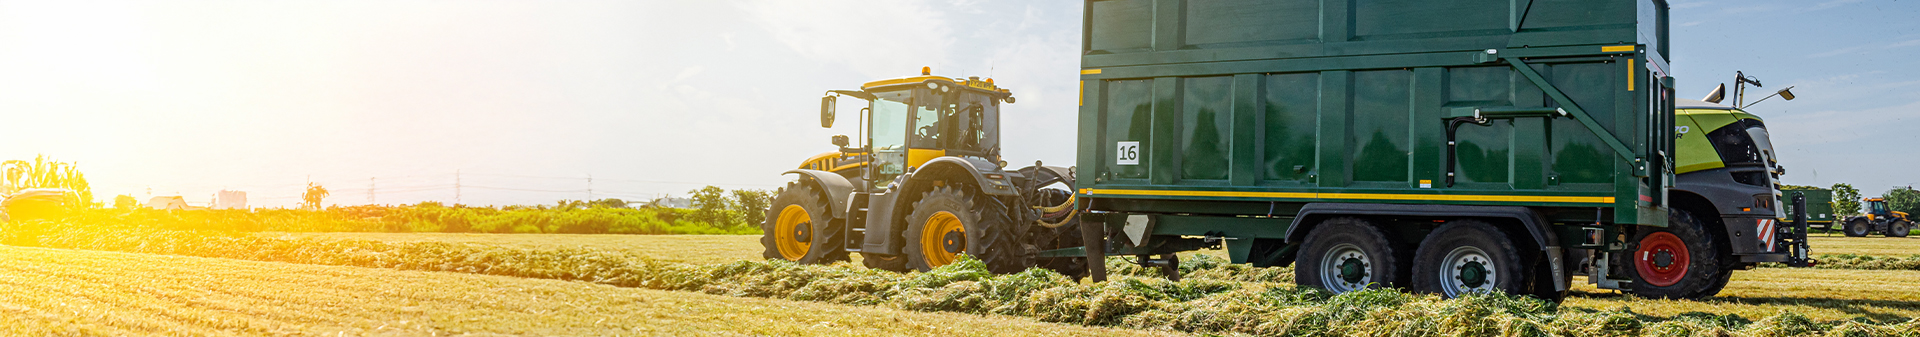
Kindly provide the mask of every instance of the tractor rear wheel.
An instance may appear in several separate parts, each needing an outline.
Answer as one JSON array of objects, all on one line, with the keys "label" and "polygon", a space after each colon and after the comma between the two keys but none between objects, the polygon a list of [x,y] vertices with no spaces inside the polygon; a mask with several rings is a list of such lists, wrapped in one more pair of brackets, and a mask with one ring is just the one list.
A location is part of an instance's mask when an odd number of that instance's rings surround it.
[{"label": "tractor rear wheel", "polygon": [[1021,272],[1033,265],[1033,253],[1019,240],[1020,232],[1013,223],[1005,220],[1005,210],[994,211],[977,202],[974,194],[955,187],[939,187],[925,193],[914,205],[908,219],[909,226],[905,231],[905,249],[908,267],[921,271],[926,271],[956,262],[961,254],[967,254],[983,262],[991,273],[1002,274]]},{"label": "tractor rear wheel", "polygon": [[1844,235],[1851,237],[1863,237],[1869,234],[1870,224],[1866,219],[1857,218],[1847,222],[1843,229]]},{"label": "tractor rear wheel", "polygon": [[1524,294],[1531,280],[1520,254],[1507,234],[1487,223],[1471,220],[1448,221],[1426,237],[1420,244],[1413,261],[1412,288],[1418,292],[1439,294],[1447,298],[1459,297],[1470,293],[1485,293],[1502,292],[1510,294]]},{"label": "tractor rear wheel", "polygon": [[1300,285],[1324,289],[1336,293],[1341,293],[1372,288],[1395,287],[1405,286],[1411,271],[1404,264],[1410,262],[1392,241],[1370,222],[1359,218],[1343,217],[1323,221],[1309,233],[1295,263],[1296,282]]},{"label": "tractor rear wheel", "polygon": [[1888,237],[1907,237],[1913,228],[1913,223],[1905,220],[1896,220],[1889,224],[1887,231],[1885,234]]},{"label": "tractor rear wheel", "polygon": [[761,241],[765,249],[763,256],[769,259],[779,259],[807,264],[825,264],[848,260],[848,253],[844,250],[845,240],[841,228],[834,226],[825,201],[809,184],[790,183],[774,199],[762,226],[763,234]]},{"label": "tractor rear wheel", "polygon": [[1718,292],[1714,287],[1717,278],[1724,272],[1721,267],[1721,260],[1728,257],[1721,257],[1719,243],[1706,233],[1705,225],[1685,211],[1674,208],[1670,213],[1669,227],[1640,227],[1633,240],[1636,247],[1631,255],[1633,276],[1632,293],[1646,297],[1672,299],[1698,298],[1712,296]]}]

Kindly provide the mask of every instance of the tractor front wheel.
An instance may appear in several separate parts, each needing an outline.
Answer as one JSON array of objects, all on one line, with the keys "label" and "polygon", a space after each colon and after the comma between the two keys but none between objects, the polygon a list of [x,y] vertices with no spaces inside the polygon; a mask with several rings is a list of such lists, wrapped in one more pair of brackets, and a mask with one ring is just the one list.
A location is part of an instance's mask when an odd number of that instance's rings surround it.
[{"label": "tractor front wheel", "polygon": [[1913,223],[1905,220],[1896,220],[1889,224],[1888,228],[1885,234],[1888,237],[1907,237],[1913,228]]},{"label": "tractor front wheel", "polygon": [[825,264],[848,260],[848,253],[844,250],[845,240],[840,227],[833,225],[831,214],[827,212],[826,202],[809,184],[789,183],[772,202],[765,221],[762,225],[763,235],[761,242],[765,249],[763,256],[769,259],[779,259],[807,264]]},{"label": "tractor front wheel", "polygon": [[972,256],[985,264],[989,272],[1000,274],[1021,272],[1033,265],[1033,255],[1017,236],[1022,232],[1005,219],[1004,210],[996,212],[982,205],[985,201],[976,202],[974,194],[954,187],[939,187],[926,193],[915,203],[907,220],[909,225],[905,232],[905,251],[907,258],[907,266],[920,271],[926,271],[953,263],[963,254]]},{"label": "tractor front wheel", "polygon": [[1669,227],[1641,227],[1633,240],[1637,245],[1631,256],[1633,276],[1632,292],[1643,297],[1674,299],[1711,297],[1718,292],[1714,287],[1721,272],[1721,260],[1720,251],[1719,243],[1706,233],[1706,226],[1686,212],[1676,209],[1671,211]]}]

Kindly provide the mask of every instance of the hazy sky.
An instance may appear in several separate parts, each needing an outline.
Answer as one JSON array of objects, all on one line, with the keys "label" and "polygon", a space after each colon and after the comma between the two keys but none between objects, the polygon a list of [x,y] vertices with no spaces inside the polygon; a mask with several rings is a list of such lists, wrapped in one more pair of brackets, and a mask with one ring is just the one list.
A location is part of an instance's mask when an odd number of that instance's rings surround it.
[{"label": "hazy sky", "polygon": [[[831,150],[830,135],[855,133],[849,116],[833,130],[817,127],[818,98],[825,90],[855,88],[865,81],[913,75],[924,65],[941,75],[993,77],[1019,99],[1003,113],[1008,161],[1071,164],[1081,5],[1079,1],[278,1],[0,2],[0,108],[8,117],[0,134],[0,158],[32,158],[36,153],[82,164],[99,197],[181,195],[203,204],[220,188],[248,191],[253,206],[291,206],[308,179],[333,189],[329,204],[365,204],[372,184],[379,204],[455,200],[470,204],[528,204],[587,198],[645,199],[713,184],[730,188],[775,188],[789,179],[778,175],[809,155]],[[1909,124],[1920,122],[1920,26],[1918,1],[1673,1],[1674,65],[1682,97],[1697,98],[1741,69],[1764,80],[1761,95],[1793,84],[1800,100],[1764,102],[1753,110],[1767,119],[1793,184],[1852,183],[1870,193],[1919,181],[1920,157],[1900,152],[1920,140]]]}]

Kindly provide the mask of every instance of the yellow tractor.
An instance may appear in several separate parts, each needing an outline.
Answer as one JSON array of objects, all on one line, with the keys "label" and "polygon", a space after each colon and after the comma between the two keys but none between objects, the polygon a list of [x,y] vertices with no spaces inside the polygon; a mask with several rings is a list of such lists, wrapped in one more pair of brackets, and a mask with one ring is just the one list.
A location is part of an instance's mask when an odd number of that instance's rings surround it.
[{"label": "yellow tractor", "polygon": [[797,169],[784,172],[798,177],[779,191],[767,211],[762,240],[765,258],[819,264],[850,260],[850,253],[859,253],[867,267],[897,271],[928,270],[956,262],[961,254],[971,255],[996,273],[1014,273],[1039,265],[1073,276],[1085,271],[1085,257],[1040,257],[1038,251],[1081,246],[1072,195],[1073,169],[1036,164],[1010,171],[1001,156],[999,124],[1002,105],[1014,103],[1011,91],[997,87],[991,79],[935,77],[924,67],[918,76],[868,82],[856,90],[829,90],[821,102],[821,126],[829,128],[834,124],[838,100],[849,97],[863,101],[857,144],[844,134],[831,138],[838,150],[807,158]]},{"label": "yellow tractor", "polygon": [[1875,232],[1883,233],[1886,237],[1906,237],[1914,227],[1906,212],[1891,211],[1886,202],[1883,198],[1865,198],[1864,201],[1868,212],[1864,215],[1851,217],[1846,221],[1843,231],[1845,235],[1855,237],[1863,237]]}]

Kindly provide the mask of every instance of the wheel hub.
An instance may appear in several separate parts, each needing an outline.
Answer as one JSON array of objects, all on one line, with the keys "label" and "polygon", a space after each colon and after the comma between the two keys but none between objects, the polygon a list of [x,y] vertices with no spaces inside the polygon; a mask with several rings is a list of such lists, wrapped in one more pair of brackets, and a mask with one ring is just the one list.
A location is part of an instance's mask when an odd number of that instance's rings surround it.
[{"label": "wheel hub", "polygon": [[1454,297],[1468,293],[1484,293],[1493,291],[1500,277],[1497,266],[1486,251],[1478,247],[1472,246],[1459,246],[1448,252],[1442,262],[1441,270],[1442,275],[1438,275],[1442,290],[1448,297]]},{"label": "wheel hub", "polygon": [[803,222],[795,225],[794,241],[802,243],[811,243],[811,221],[808,222]]},{"label": "wheel hub", "polygon": [[949,253],[957,254],[963,252],[965,247],[965,237],[964,232],[957,230],[946,232],[943,238],[943,248]]},{"label": "wheel hub", "polygon": [[1343,243],[1331,247],[1319,265],[1321,278],[1322,288],[1338,293],[1353,291],[1363,289],[1372,281],[1370,257],[1357,245],[1350,243]]},{"label": "wheel hub", "polygon": [[1685,242],[1671,232],[1656,232],[1647,235],[1640,240],[1639,247],[1634,253],[1634,268],[1641,280],[1650,285],[1663,287],[1676,285],[1685,278],[1689,270],[1690,254]]},{"label": "wheel hub", "polygon": [[1340,264],[1340,278],[1344,281],[1350,283],[1356,283],[1368,276],[1366,272],[1367,264],[1361,259],[1354,257],[1348,257]]},{"label": "wheel hub", "polygon": [[1468,287],[1478,287],[1486,283],[1488,272],[1484,265],[1479,262],[1469,262],[1460,268],[1460,276],[1456,278]]}]

